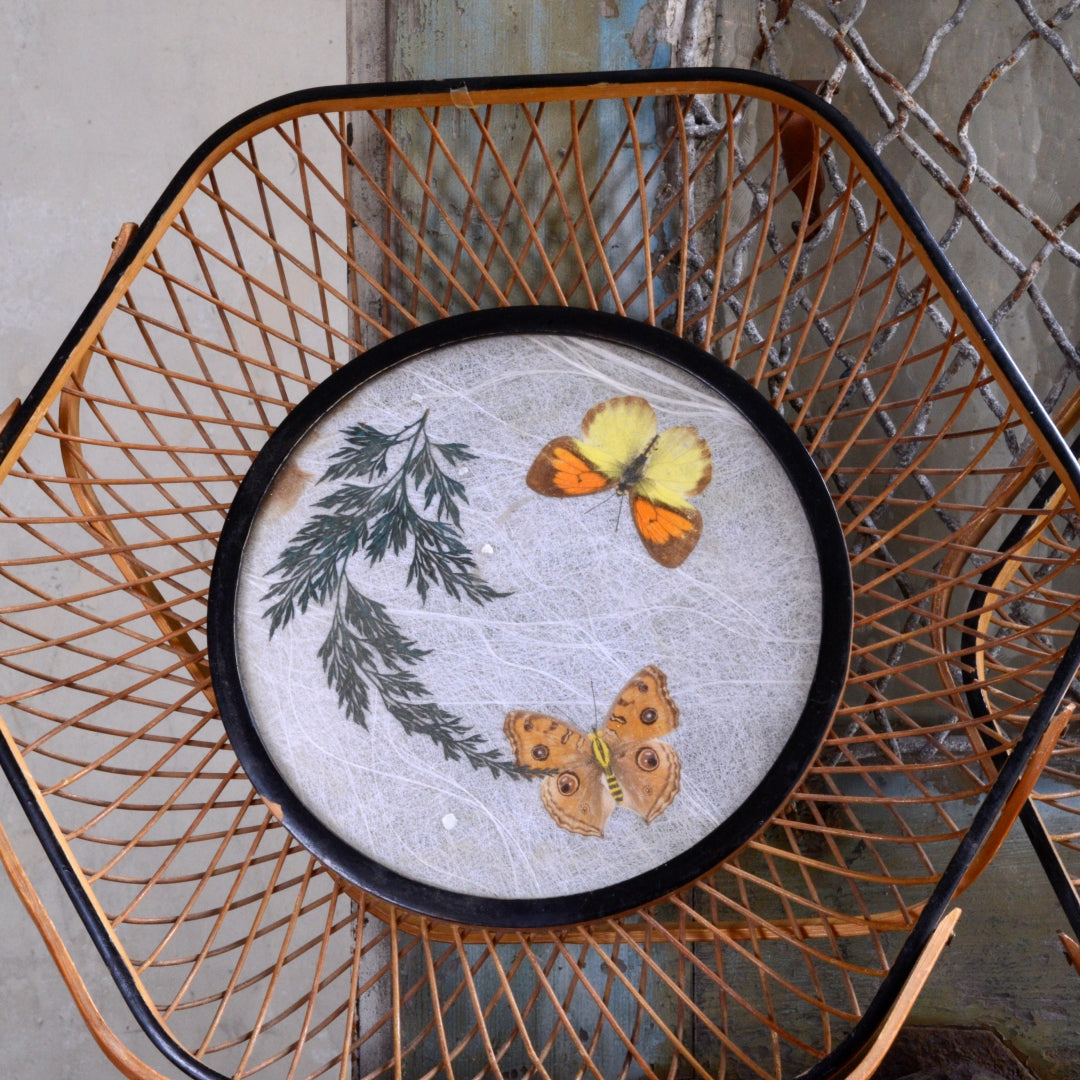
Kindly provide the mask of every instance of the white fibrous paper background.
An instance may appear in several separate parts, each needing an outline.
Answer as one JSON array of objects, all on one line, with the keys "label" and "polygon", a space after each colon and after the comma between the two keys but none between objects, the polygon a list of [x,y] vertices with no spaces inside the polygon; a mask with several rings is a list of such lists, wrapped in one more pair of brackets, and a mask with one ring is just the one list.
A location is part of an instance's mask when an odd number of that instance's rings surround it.
[{"label": "white fibrous paper background", "polygon": [[[537,899],[606,887],[646,872],[708,836],[746,800],[783,749],[806,703],[820,647],[822,587],[812,536],[798,495],[772,451],[747,420],[714,390],[672,365],[630,347],[571,336],[509,334],[458,343],[404,362],[364,382],[315,425],[294,449],[258,512],[243,556],[236,617],[241,682],[262,743],[285,781],[320,820],[355,849],[410,879],[477,897]],[[316,655],[331,626],[332,604],[310,607],[270,636],[265,595],[276,576],[267,573],[335,482],[318,483],[344,441],[341,431],[360,422],[385,432],[396,432],[425,413],[432,440],[465,444],[476,459],[446,470],[465,486],[461,533],[485,582],[509,596],[478,605],[433,587],[424,604],[406,580],[411,552],[390,554],[374,565],[357,555],[346,571],[358,591],[384,605],[402,633],[428,652],[414,670],[435,701],[484,737],[485,745],[513,758],[502,726],[508,710],[523,709],[550,714],[587,731],[600,726],[618,691],[645,664],[661,667],[681,717],[667,740],[681,758],[681,789],[669,808],[649,825],[626,807],[616,807],[601,839],[561,830],[541,805],[539,779],[516,779],[449,760],[430,739],[409,734],[374,699],[366,729],[345,716]],[[581,420],[590,406],[619,395],[641,395],[654,407],[660,428],[692,424],[707,441],[713,458],[713,481],[693,502],[703,517],[702,539],[680,568],[666,569],[651,558],[636,534],[625,500],[610,491],[580,498],[548,498],[527,488],[524,477],[541,448],[556,435],[581,436]]]}]

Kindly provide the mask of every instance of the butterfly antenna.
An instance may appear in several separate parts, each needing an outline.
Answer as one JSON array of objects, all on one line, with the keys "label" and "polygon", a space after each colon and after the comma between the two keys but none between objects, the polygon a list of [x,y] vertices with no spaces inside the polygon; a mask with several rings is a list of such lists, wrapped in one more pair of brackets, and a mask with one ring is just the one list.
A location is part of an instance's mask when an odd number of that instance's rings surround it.
[{"label": "butterfly antenna", "polygon": [[594,713],[593,731],[598,730],[598,712],[597,701],[595,693],[595,687],[592,678],[590,678],[590,688],[592,696]]},{"label": "butterfly antenna", "polygon": [[596,501],[583,512],[585,514],[591,513],[603,506],[612,498],[618,498],[617,492],[613,491],[609,491],[604,497]]}]

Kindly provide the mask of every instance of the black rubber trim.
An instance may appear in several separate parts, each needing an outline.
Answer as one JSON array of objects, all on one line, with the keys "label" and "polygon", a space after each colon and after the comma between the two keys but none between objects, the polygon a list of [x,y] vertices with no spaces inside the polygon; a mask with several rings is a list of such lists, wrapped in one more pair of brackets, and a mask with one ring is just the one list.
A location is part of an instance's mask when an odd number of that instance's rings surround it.
[{"label": "black rubber trim", "polygon": [[967,832],[954,853],[916,923],[893,962],[889,971],[859,1021],[839,1045],[818,1063],[798,1076],[798,1080],[826,1080],[854,1058],[869,1040],[885,1017],[954,896],[964,875],[995,823],[1006,800],[1020,777],[1040,739],[1052,720],[1080,664],[1080,633],[1079,629],[1074,635],[1060,663],[1021,737],[1003,765],[996,780],[977,811]]},{"label": "black rubber trim", "polygon": [[34,796],[22,772],[12,757],[7,742],[0,742],[0,764],[34,831],[75,909],[131,1012],[149,1039],[168,1060],[196,1080],[230,1080],[196,1059],[163,1028],[156,1014],[146,1003],[139,991],[129,968],[117,949],[114,941],[98,917],[98,912],[83,888],[78,873],[69,860],[67,851],[57,838]]},{"label": "black rubber trim", "polygon": [[810,91],[779,78],[759,72],[724,68],[685,69],[574,73],[526,77],[491,77],[473,80],[431,80],[384,84],[342,84],[311,88],[276,97],[239,114],[204,141],[185,162],[146,217],[110,272],[106,275],[57,352],[10,421],[0,433],[0,460],[7,454],[16,434],[29,420],[99,310],[106,305],[119,280],[179,192],[222,143],[247,126],[280,111],[330,100],[362,99],[374,96],[400,98],[420,94],[446,94],[456,91],[524,90],[579,86],[584,90],[607,86],[629,87],[657,83],[673,85],[721,81],[782,95],[792,99],[832,126],[882,187],[975,328],[983,344],[1049,445],[1053,448],[1075,486],[1080,490],[1080,467],[1067,451],[1067,445],[911,202],[862,135],[844,115]]}]

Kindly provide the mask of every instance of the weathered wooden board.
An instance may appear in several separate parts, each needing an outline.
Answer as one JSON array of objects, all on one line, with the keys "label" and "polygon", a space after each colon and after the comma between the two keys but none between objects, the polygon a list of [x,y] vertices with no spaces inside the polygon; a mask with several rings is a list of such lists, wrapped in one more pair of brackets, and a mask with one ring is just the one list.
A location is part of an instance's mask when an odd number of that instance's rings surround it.
[{"label": "weathered wooden board", "polygon": [[[497,4],[489,0],[467,5],[460,0],[400,0],[388,9],[369,0],[349,0],[353,20],[350,38],[350,75],[355,79],[475,78],[480,76],[669,66],[686,4],[673,0],[603,0],[591,5],[520,2]],[[912,1022],[931,1025],[978,1025],[995,1029],[1029,1061],[1035,1074],[1050,1080],[1074,1076],[1080,1056],[1080,980],[1063,955],[1057,935],[1066,923],[1022,830],[1015,829],[987,871],[961,899],[964,911],[955,941],[944,954],[914,1010]],[[716,0],[713,62],[736,66],[748,63],[757,39],[755,0]],[[837,58],[822,37],[803,35],[798,50],[789,49],[780,57],[790,78],[812,78],[827,74]],[[882,9],[879,32],[900,34],[910,13]],[[959,64],[952,82],[945,81],[938,92],[967,98],[970,80]],[[1016,147],[1016,159],[1029,164],[1035,159],[1024,147]],[[854,110],[859,101],[840,97],[836,104]],[[921,178],[907,169],[917,197]],[[915,34],[912,48],[921,47]]]}]

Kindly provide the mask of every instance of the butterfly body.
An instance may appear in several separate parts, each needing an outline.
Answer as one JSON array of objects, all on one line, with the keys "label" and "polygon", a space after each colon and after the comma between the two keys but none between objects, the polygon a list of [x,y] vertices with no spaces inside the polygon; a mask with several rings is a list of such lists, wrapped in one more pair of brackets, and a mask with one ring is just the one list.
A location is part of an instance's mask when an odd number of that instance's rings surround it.
[{"label": "butterfly body", "polygon": [[623,803],[623,791],[614,772],[612,764],[612,750],[601,733],[593,731],[588,736],[593,756],[603,771],[609,792],[616,804]]},{"label": "butterfly body", "polygon": [[503,726],[519,765],[547,773],[540,789],[541,803],[559,827],[578,834],[602,837],[607,820],[617,805],[627,806],[649,823],[666,810],[680,790],[681,766],[677,752],[662,738],[678,727],[678,710],[668,692],[666,677],[660,669],[651,665],[640,670],[622,689],[599,730],[587,733],[566,722],[545,714],[521,710],[509,712]]},{"label": "butterfly body", "polygon": [[626,495],[645,480],[648,460],[660,436],[654,435],[642,452],[638,454],[622,473],[616,483],[616,492],[620,495]]},{"label": "butterfly body", "polygon": [[582,439],[564,435],[551,440],[539,453],[525,478],[529,487],[538,493],[559,498],[587,495],[613,488],[618,496],[627,496],[635,526],[648,553],[660,564],[671,569],[681,564],[697,544],[702,528],[701,513],[689,502],[689,497],[702,493],[712,479],[712,465],[709,447],[693,426],[677,426],[658,432],[654,409],[643,397],[625,396],[603,401],[589,409],[582,422]]}]

